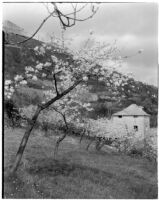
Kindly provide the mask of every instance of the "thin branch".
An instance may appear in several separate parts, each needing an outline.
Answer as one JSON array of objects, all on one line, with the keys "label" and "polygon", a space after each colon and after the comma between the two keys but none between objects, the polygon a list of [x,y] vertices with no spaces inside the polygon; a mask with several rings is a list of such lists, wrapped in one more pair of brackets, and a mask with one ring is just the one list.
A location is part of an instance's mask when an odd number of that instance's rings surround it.
[{"label": "thin branch", "polygon": [[[75,21],[85,21],[91,18],[95,15],[99,8],[97,8],[91,15],[83,19],[77,19],[76,17]],[[65,17],[67,16],[65,15],[60,12],[64,18]],[[74,20],[74,18],[70,17],[69,18],[69,19]]]},{"label": "thin branch", "polygon": [[[56,4],[57,3],[51,3],[54,5],[55,11],[56,12],[59,19],[64,28],[73,26],[74,24],[75,26],[75,22],[78,21],[85,21],[93,17],[96,13],[99,8],[96,8],[98,9],[92,11],[92,15],[89,16],[89,17],[82,19],[77,19],[76,16],[76,10],[74,10],[73,14],[74,12],[74,17],[68,17],[68,15],[63,14],[58,8]],[[63,21],[62,17],[64,17],[67,21],[67,23]],[[71,25],[70,20],[73,20],[73,22]]]},{"label": "thin branch", "polygon": [[83,129],[80,139],[80,143],[81,143],[86,131],[86,129]]},{"label": "thin branch", "polygon": [[89,142],[86,147],[87,152],[89,148],[92,143],[93,143],[94,139],[95,138],[89,138]]},{"label": "thin branch", "polygon": [[[65,16],[74,15],[74,13],[76,12],[77,13],[84,9],[88,4],[87,2],[86,4],[85,4],[80,8],[77,10],[77,5],[77,3],[75,7],[76,9],[76,10],[77,11],[73,12],[66,14],[65,15]],[[48,6],[44,5],[49,13],[51,13],[49,10]],[[59,16],[55,15],[52,14],[53,17],[57,17]],[[53,4],[53,6],[54,6],[54,5]]]},{"label": "thin branch", "polygon": [[54,110],[62,116],[67,130],[68,128],[69,130],[68,123],[67,122],[65,113],[63,113],[56,108],[54,107],[52,107],[53,109]]},{"label": "thin branch", "polygon": [[66,118],[65,113],[60,112],[57,108],[53,107],[52,107],[54,110],[62,116],[66,127],[66,130],[64,134],[60,137],[58,139],[56,142],[55,148],[54,151],[54,158],[56,158],[56,157],[60,143],[64,140],[67,135],[69,128]]},{"label": "thin branch", "polygon": [[46,108],[47,108],[56,101],[61,98],[67,94],[72,90],[78,85],[82,82],[81,78],[80,80],[77,80],[74,84],[64,91],[55,97],[50,100],[46,103],[41,105],[41,109],[44,110]]},{"label": "thin branch", "polygon": [[57,87],[57,83],[56,74],[53,74],[54,81],[55,85],[55,88],[57,96],[59,95],[58,88]]}]

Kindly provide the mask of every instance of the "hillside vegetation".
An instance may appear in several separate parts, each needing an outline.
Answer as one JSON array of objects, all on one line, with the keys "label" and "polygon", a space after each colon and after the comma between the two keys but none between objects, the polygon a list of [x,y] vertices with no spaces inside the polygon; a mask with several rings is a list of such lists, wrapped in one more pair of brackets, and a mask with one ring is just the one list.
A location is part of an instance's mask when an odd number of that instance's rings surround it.
[{"label": "hillside vegetation", "polygon": [[[120,151],[116,146],[108,146],[110,141],[104,139],[102,148],[100,148],[100,143],[103,136],[98,137],[98,142],[96,136],[91,137],[84,132],[82,127],[79,121],[70,120],[68,124],[61,117],[60,113],[52,110],[44,109],[39,115],[35,126],[31,133],[19,167],[14,175],[9,174],[8,172],[15,159],[19,145],[29,121],[38,104],[42,102],[44,98],[44,92],[51,90],[53,86],[51,70],[54,65],[52,65],[50,55],[54,54],[58,58],[67,61],[69,66],[73,59],[71,53],[62,53],[60,49],[54,46],[46,46],[45,56],[36,53],[35,46],[40,45],[41,50],[45,44],[36,40],[29,40],[29,42],[19,45],[6,45],[4,49],[5,57],[4,68],[5,80],[9,79],[13,80],[17,74],[25,74],[25,67],[40,65],[46,65],[47,75],[36,78],[29,79],[26,85],[17,86],[11,100],[5,100],[6,110],[4,114],[5,129],[4,134],[4,198],[33,198],[37,199],[42,198],[92,198],[116,199],[145,198],[157,198],[157,171],[156,160],[150,155],[154,153],[154,146],[156,154],[157,144],[155,143],[156,137],[156,128],[151,133],[149,149],[150,149],[148,157],[140,151],[134,151],[126,155],[126,151]],[[82,120],[86,117],[90,120],[95,121],[99,117],[110,117],[112,113],[116,112],[133,103],[144,107],[144,110],[151,115],[151,126],[157,126],[157,88],[137,81],[131,78],[121,84],[116,84],[114,80],[118,79],[117,83],[123,80],[124,75],[114,70],[105,81],[98,80],[95,73],[86,83],[88,86],[88,90],[80,90],[76,97],[83,105],[79,109]],[[5,37],[10,37],[10,41],[15,42],[20,41],[25,37],[13,34],[10,34]],[[55,148],[61,136],[66,133],[68,135],[60,145],[58,150],[55,155]],[[88,102],[93,109],[87,111],[83,109]],[[92,125],[95,135],[99,133],[99,129],[95,129]],[[48,68],[46,60],[50,62],[50,68]],[[57,79],[59,86],[60,76],[57,75]],[[13,111],[14,117],[10,117],[12,113],[7,110]],[[82,139],[81,133],[85,134]],[[97,72],[99,67],[96,64]],[[69,106],[73,108],[73,103]],[[103,118],[105,123],[107,119]],[[68,106],[68,102],[64,103]],[[14,124],[14,120],[18,123]],[[25,117],[22,117],[23,113]]]},{"label": "hillside vegetation", "polygon": [[[154,86],[150,85],[134,80],[133,78],[128,80],[127,84],[122,87],[118,86],[118,91],[117,95],[114,91],[115,84],[112,81],[112,77],[115,76],[121,77],[125,75],[123,75],[115,71],[114,71],[110,77],[108,81],[110,83],[110,87],[105,83],[94,78],[89,79],[88,83],[89,89],[89,93],[83,95],[83,101],[91,102],[91,105],[94,109],[94,111],[87,113],[87,116],[94,118],[106,116],[109,117],[111,114],[123,109],[131,104],[136,104],[143,107],[146,112],[151,115],[151,127],[157,127],[157,117],[158,109],[157,105],[158,101],[158,89]],[[44,61],[45,59],[35,54],[34,48],[39,45],[43,44],[42,42],[32,39],[25,43],[18,46],[13,46],[9,45],[4,47],[4,53],[5,63],[4,61],[5,77],[7,79],[12,79],[17,74],[24,73],[24,68],[27,66],[36,65],[36,60]],[[39,82],[31,81],[27,84],[30,89],[30,96],[28,89],[20,89],[24,100],[17,98],[17,104],[28,105],[28,104],[34,104],[38,98],[40,102],[41,94],[42,84],[45,84],[45,86],[51,87],[51,80],[48,76],[47,79],[48,80],[38,81]],[[66,60],[67,59],[71,61],[72,57],[71,54],[67,54],[61,53],[57,47],[53,47],[55,54],[58,58]],[[13,34],[7,34],[7,36],[12,43],[23,40],[25,37]],[[37,92],[32,96],[33,89]],[[29,101],[25,97],[29,96],[28,95],[31,97]],[[27,94],[24,92],[27,91]]]}]

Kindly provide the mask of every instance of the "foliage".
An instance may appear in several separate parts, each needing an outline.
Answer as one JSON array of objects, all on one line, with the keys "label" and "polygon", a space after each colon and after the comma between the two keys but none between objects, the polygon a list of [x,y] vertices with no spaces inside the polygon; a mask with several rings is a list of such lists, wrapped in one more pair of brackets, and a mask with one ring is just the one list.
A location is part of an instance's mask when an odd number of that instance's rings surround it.
[{"label": "foliage", "polygon": [[150,129],[150,130],[147,137],[145,141],[145,148],[143,153],[145,157],[151,160],[153,160],[157,162],[158,155],[157,154],[158,145],[157,138],[158,137],[157,134],[157,129],[153,128],[154,129]]}]

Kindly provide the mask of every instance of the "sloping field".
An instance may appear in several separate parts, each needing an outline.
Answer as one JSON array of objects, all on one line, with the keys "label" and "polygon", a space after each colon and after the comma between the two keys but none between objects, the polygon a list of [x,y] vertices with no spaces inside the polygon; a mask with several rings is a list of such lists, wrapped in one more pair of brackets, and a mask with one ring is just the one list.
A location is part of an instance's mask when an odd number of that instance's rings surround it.
[{"label": "sloping field", "polygon": [[53,151],[55,142],[57,137],[53,136],[49,137],[43,137],[41,133],[36,130],[34,132],[29,139],[29,141],[23,157],[23,161],[16,175],[12,177],[7,177],[7,168],[12,164],[21,139],[24,133],[24,129],[6,129],[4,137],[4,198],[92,198],[102,198],[107,199],[111,198],[116,199],[120,198],[125,199],[135,198],[152,199],[157,198],[157,169],[156,164],[142,158],[134,158],[116,153],[106,148],[101,152],[96,152],[91,147],[89,151],[84,150],[88,141],[83,141],[81,145],[79,142],[79,138],[67,137],[65,141],[60,145],[58,156],[56,160],[53,157]]}]

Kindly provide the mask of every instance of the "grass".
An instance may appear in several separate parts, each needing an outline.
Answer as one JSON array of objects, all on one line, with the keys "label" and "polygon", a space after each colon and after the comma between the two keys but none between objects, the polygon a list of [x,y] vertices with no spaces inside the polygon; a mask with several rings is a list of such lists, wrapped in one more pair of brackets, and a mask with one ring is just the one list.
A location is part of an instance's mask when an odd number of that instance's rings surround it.
[{"label": "grass", "polygon": [[133,198],[152,199],[157,198],[157,165],[143,158],[133,158],[126,155],[116,153],[106,147],[102,152],[97,152],[92,148],[88,151],[85,150],[87,140],[81,143],[83,144],[79,144],[79,138],[67,137],[61,145],[59,149],[58,156],[56,160],[53,157],[53,151],[56,139],[58,139],[54,136],[48,137],[43,137],[41,133],[36,130],[34,132],[30,137],[27,147],[24,154],[22,163],[15,176],[9,177],[7,173],[8,167],[13,163],[18,146],[24,133],[24,129],[6,129],[4,139],[4,198],[53,198],[84,198],[82,199],[102,198],[107,199],[112,198],[116,199],[120,198],[127,199]]}]

